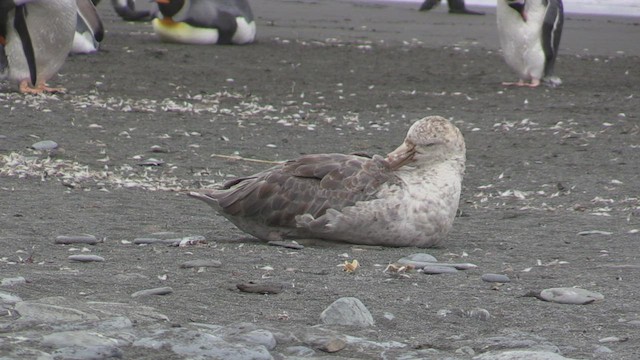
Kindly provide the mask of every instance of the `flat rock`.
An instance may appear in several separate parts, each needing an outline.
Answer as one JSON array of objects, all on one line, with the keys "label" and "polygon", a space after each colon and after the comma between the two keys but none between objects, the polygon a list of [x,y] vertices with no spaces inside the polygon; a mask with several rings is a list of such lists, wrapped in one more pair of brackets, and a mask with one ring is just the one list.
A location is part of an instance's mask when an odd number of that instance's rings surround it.
[{"label": "flat rock", "polygon": [[372,315],[362,302],[358,299],[353,297],[343,297],[334,302],[321,313],[320,318],[323,323],[329,325],[341,325],[365,327],[374,325],[374,321]]},{"label": "flat rock", "polygon": [[55,244],[84,244],[95,245],[100,241],[93,235],[87,234],[83,234],[81,235],[61,235],[56,237],[54,241]]},{"label": "flat rock", "polygon": [[158,288],[146,289],[138,291],[132,294],[131,295],[132,298],[148,296],[155,295],[165,295],[173,293],[173,289],[170,287],[160,287]]},{"label": "flat rock", "polygon": [[507,283],[511,281],[509,277],[506,275],[502,274],[498,274],[486,273],[488,274],[483,274],[481,277],[482,281],[496,283]]},{"label": "flat rock", "polygon": [[559,354],[547,351],[523,350],[510,350],[506,351],[493,351],[487,352],[477,356],[473,357],[473,360],[568,360],[572,359],[563,356]]},{"label": "flat rock", "polygon": [[268,350],[262,345],[252,346],[245,343],[241,344],[233,344],[228,342],[217,336],[199,331],[180,328],[174,329],[165,329],[157,330],[150,334],[135,341],[132,346],[156,349],[169,349],[175,353],[187,358],[218,359],[242,359],[269,360],[273,359]]},{"label": "flat rock", "polygon": [[541,291],[539,296],[542,300],[564,304],[570,304],[583,305],[604,299],[603,295],[599,293],[579,288],[564,287],[566,288],[550,288]]}]

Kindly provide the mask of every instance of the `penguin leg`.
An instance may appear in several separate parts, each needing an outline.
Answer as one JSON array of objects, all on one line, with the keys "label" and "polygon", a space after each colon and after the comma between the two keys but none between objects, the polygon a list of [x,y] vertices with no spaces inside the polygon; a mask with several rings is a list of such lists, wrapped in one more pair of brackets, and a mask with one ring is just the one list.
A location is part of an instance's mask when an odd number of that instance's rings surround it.
[{"label": "penguin leg", "polygon": [[448,0],[449,9],[449,13],[454,14],[475,15],[484,15],[484,13],[482,12],[473,11],[466,8],[464,1],[465,0]]},{"label": "penguin leg", "polygon": [[440,3],[441,0],[425,0],[424,2],[419,9],[419,11],[427,11],[431,9]]},{"label": "penguin leg", "polygon": [[19,87],[19,91],[24,94],[29,94],[52,93],[63,93],[67,92],[65,88],[54,88],[48,87],[45,83],[41,83],[34,87],[30,86],[30,85],[28,80],[22,80]]}]

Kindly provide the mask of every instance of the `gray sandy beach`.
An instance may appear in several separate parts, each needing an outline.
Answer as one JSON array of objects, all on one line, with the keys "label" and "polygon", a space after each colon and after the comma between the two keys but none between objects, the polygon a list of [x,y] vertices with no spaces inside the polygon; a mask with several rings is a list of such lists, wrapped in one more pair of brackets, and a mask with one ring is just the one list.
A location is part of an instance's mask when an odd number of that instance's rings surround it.
[{"label": "gray sandy beach", "polygon": [[[517,79],[500,56],[493,9],[484,16],[449,15],[445,5],[427,13],[418,12],[415,5],[361,2],[264,0],[251,2],[259,27],[257,43],[245,46],[190,46],[161,43],[154,36],[150,24],[121,22],[106,0],[99,7],[107,32],[99,54],[70,57],[51,85],[68,88],[67,94],[28,96],[17,93],[15,84],[0,84],[0,359],[291,359],[310,358],[373,359],[638,359],[640,319],[638,242],[640,238],[640,118],[640,19],[567,14],[556,74],[564,80],[560,88],[507,88],[499,84]],[[203,203],[185,196],[185,191],[216,186],[231,177],[249,175],[301,154],[326,152],[386,154],[400,144],[413,121],[428,115],[441,115],[453,121],[465,135],[467,166],[458,216],[443,246],[434,249],[377,247],[302,242],[301,250],[270,245],[246,235]],[[446,266],[447,273],[431,274],[413,269],[390,271],[387,266],[413,254],[429,254]],[[349,325],[333,324],[325,311],[340,298],[357,298],[362,306],[347,307]],[[578,304],[554,303],[563,293],[585,291],[587,298]],[[343,272],[343,263],[357,260],[361,266],[353,272]],[[34,150],[34,143],[53,140],[58,147]]]}]

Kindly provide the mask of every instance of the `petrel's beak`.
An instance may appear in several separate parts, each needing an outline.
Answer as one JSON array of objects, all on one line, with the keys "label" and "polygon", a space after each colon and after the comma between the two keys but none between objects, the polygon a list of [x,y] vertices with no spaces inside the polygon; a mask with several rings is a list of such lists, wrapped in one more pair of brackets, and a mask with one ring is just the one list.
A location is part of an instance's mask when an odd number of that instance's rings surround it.
[{"label": "petrel's beak", "polygon": [[397,148],[387,155],[386,159],[390,165],[393,170],[395,170],[403,166],[412,161],[415,153],[415,145],[405,141]]}]

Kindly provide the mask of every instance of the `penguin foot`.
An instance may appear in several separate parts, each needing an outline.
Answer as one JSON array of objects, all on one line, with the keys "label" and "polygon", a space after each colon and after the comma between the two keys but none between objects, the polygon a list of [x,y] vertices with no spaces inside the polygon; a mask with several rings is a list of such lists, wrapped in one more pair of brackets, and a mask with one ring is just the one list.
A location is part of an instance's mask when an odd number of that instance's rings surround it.
[{"label": "penguin foot", "polygon": [[471,15],[484,15],[484,12],[475,11],[471,10],[465,8],[459,9],[450,8],[449,11],[450,14],[454,14]]},{"label": "penguin foot", "polygon": [[65,93],[67,89],[63,88],[52,88],[47,86],[43,83],[39,84],[35,87],[30,86],[27,80],[23,80],[20,84],[19,91],[24,94],[29,94],[52,93]]},{"label": "penguin foot", "polygon": [[528,83],[522,80],[520,80],[517,82],[502,82],[501,84],[504,86],[510,86],[525,87],[529,87],[533,88],[537,87],[541,84],[539,79],[534,79],[529,83]]}]

